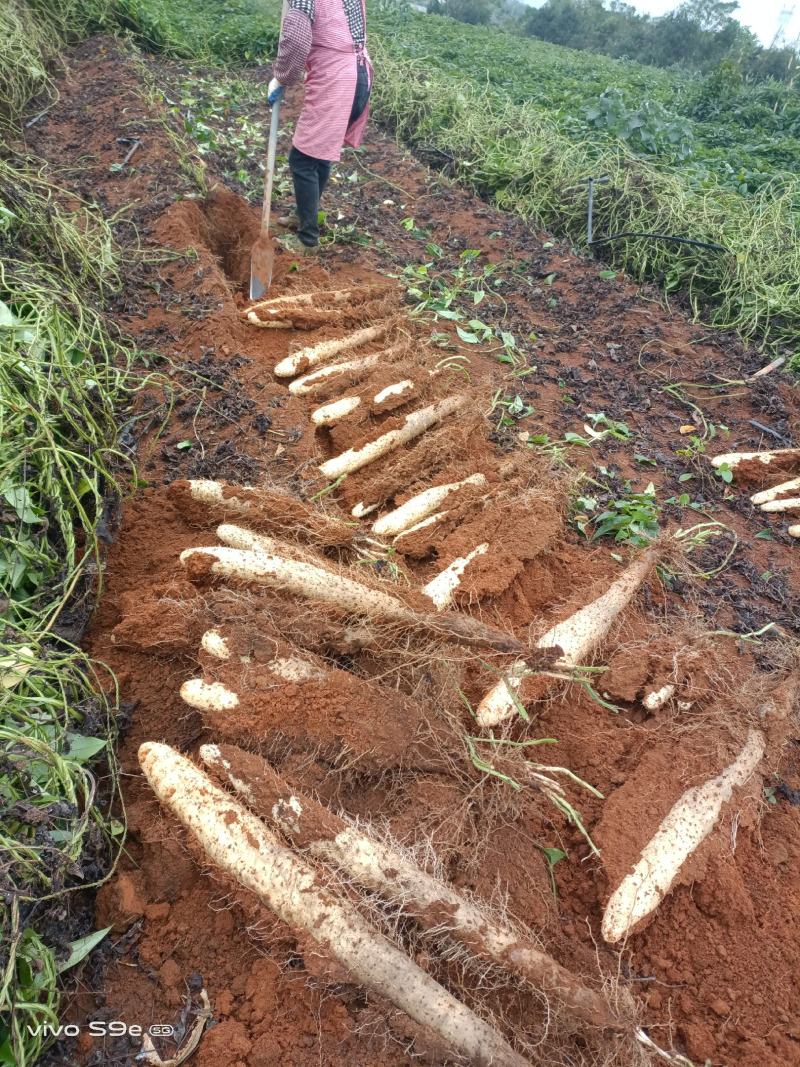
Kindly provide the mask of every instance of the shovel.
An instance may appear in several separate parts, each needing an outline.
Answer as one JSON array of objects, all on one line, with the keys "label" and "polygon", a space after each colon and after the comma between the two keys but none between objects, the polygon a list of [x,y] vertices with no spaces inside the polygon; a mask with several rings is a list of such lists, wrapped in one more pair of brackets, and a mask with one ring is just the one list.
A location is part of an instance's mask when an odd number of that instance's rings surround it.
[{"label": "shovel", "polygon": [[264,195],[260,233],[251,250],[249,300],[257,300],[263,298],[269,290],[272,280],[274,260],[274,243],[269,233],[272,191],[280,113],[281,98],[280,95],[272,106],[271,113],[265,178]]}]

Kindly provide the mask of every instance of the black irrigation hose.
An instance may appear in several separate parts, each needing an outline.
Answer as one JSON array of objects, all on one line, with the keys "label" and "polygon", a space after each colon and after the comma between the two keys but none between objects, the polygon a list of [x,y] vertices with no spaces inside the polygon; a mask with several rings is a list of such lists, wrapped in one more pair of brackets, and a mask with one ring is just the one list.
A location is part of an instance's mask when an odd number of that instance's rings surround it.
[{"label": "black irrigation hose", "polygon": [[616,240],[627,238],[645,238],[676,243],[730,254],[729,249],[717,244],[693,239],[655,233],[625,232],[595,239],[593,237],[593,216],[595,187],[600,184],[605,184],[611,179],[607,176],[597,178],[590,177],[586,179],[588,191],[587,234],[587,243],[588,247],[609,243]]},{"label": "black irrigation hose", "polygon": [[683,244],[725,253],[731,254],[729,250],[723,246],[716,244],[693,239],[661,234],[634,232],[624,232],[613,235],[587,241],[589,246],[594,246],[604,244],[624,238],[648,238]]}]

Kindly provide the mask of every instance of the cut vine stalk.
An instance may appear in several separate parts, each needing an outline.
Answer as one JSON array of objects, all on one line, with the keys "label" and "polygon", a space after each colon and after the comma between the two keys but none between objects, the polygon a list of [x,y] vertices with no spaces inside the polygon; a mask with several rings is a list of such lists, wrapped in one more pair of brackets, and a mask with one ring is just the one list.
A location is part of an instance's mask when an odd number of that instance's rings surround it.
[{"label": "cut vine stalk", "polygon": [[146,743],[139,749],[139,763],[159,802],[171,811],[196,839],[211,862],[252,892],[286,924],[311,936],[326,954],[344,966],[366,989],[384,997],[473,1063],[495,1067],[530,1067],[497,1031],[458,1001],[364,919],[349,902],[326,886],[320,873],[284,847],[259,819],[215,784],[189,760],[164,744]]},{"label": "cut vine stalk", "polygon": [[393,902],[402,903],[403,911],[414,916],[424,927],[442,932],[484,959],[490,960],[534,987],[558,998],[574,1016],[595,1027],[623,1027],[603,996],[582,984],[575,976],[518,931],[498,920],[492,918],[447,884],[433,877],[401,853],[347,822],[310,798],[297,793],[261,758],[230,745],[204,745],[199,754],[215,779],[232,788],[255,813],[274,822],[300,850],[349,874],[359,884]]}]

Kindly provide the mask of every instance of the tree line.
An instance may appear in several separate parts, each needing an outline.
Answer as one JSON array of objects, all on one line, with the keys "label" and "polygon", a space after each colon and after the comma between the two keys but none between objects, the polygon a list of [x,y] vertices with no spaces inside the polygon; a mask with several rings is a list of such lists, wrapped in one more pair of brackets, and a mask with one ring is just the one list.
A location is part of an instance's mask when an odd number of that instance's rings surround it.
[{"label": "tree line", "polygon": [[664,16],[656,17],[639,13],[623,0],[611,0],[607,7],[603,0],[548,0],[539,8],[530,8],[515,0],[428,0],[428,11],[449,16],[475,25],[494,25],[561,45],[662,67],[681,66],[702,72],[733,65],[746,81],[761,81],[771,77],[793,85],[798,71],[798,51],[792,46],[764,47],[750,30],[736,20],[737,0],[688,0]]}]

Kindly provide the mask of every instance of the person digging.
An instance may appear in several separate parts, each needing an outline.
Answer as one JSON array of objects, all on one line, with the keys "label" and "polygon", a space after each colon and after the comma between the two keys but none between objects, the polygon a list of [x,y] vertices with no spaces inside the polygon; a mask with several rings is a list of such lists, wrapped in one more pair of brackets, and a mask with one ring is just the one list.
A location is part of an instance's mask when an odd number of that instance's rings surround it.
[{"label": "person digging", "polygon": [[[359,147],[367,121],[373,71],[366,49],[366,16],[364,0],[289,0],[282,26],[273,77],[268,86],[268,103],[272,106],[284,92],[285,88],[299,82],[305,73],[305,94],[302,109],[296,125],[289,160],[294,187],[297,217],[297,232],[282,239],[281,244],[296,254],[313,254],[319,247],[319,200],[330,176],[331,164],[339,160],[343,146]],[[290,217],[278,218],[278,225],[291,226],[294,220]]]}]

